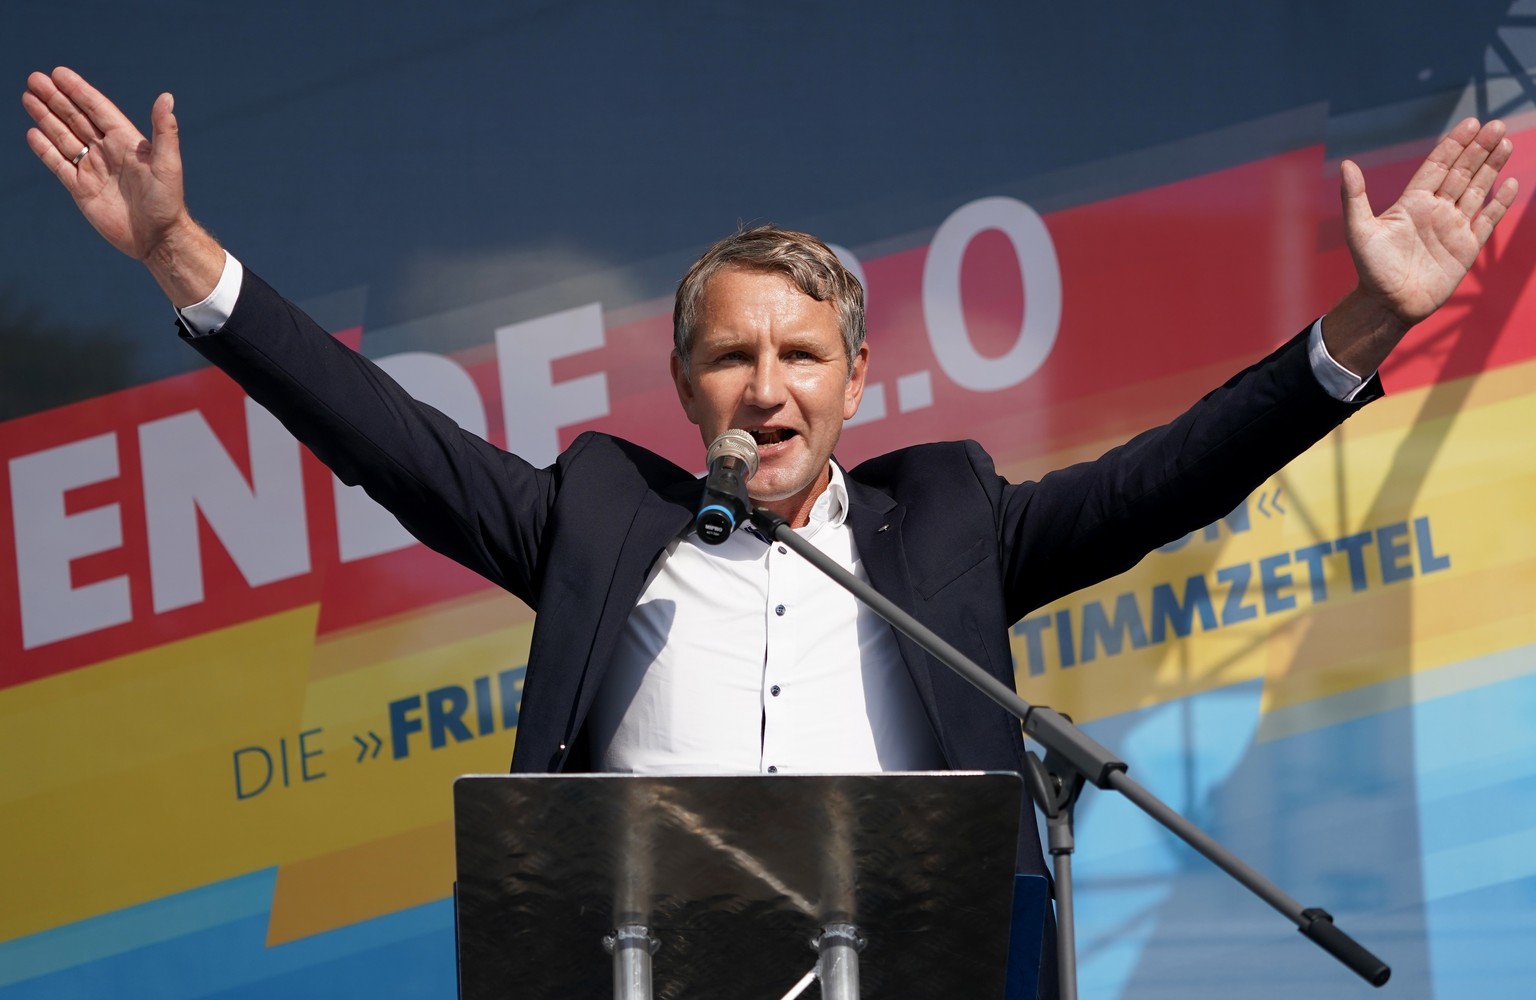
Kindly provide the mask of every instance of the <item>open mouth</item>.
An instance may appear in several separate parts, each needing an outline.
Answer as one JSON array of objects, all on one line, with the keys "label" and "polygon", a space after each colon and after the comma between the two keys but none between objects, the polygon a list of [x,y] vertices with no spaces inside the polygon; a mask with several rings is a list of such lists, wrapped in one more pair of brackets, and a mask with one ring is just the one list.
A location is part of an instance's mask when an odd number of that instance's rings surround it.
[{"label": "open mouth", "polygon": [[758,429],[749,431],[751,436],[759,447],[770,446],[786,442],[796,436],[797,432],[783,428],[773,428],[769,429]]}]

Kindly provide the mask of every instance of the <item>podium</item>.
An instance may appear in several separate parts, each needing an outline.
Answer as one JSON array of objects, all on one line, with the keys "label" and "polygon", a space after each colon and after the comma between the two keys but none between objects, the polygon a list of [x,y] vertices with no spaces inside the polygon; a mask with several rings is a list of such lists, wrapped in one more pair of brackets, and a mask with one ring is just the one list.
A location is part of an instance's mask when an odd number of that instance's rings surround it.
[{"label": "podium", "polygon": [[504,775],[460,777],[454,787],[457,876],[455,896],[460,995],[463,1000],[571,998],[781,1000],[807,988],[816,970],[822,998],[1003,998],[1009,948],[1016,846],[1024,789],[1017,773],[943,773],[859,775],[640,776],[618,775]]}]

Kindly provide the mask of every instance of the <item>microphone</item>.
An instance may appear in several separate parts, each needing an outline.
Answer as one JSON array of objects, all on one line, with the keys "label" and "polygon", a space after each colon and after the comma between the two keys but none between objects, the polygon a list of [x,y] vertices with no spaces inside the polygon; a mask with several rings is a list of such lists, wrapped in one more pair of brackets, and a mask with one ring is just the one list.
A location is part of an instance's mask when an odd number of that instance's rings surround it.
[{"label": "microphone", "polygon": [[729,429],[716,438],[707,451],[708,472],[695,521],[695,528],[701,540],[709,544],[721,544],[750,513],[747,482],[757,472],[759,461],[757,448],[750,434],[740,429]]}]

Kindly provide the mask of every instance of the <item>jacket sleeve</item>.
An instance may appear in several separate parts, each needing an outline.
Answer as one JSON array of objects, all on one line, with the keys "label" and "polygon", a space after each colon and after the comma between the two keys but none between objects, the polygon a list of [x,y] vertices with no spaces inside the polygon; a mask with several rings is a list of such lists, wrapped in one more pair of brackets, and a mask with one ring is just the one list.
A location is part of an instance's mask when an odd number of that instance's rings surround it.
[{"label": "jacket sleeve", "polygon": [[360,485],[422,542],[493,581],[536,608],[541,535],[558,487],[559,468],[540,469],[466,431],[441,412],[418,401],[371,361],[346,347],[248,269],[229,321],[216,333],[184,337],[204,357],[232,377],[251,398],[268,410],[347,485]]},{"label": "jacket sleeve", "polygon": [[1383,394],[1375,375],[1352,403],[1330,397],[1311,370],[1305,331],[1267,357],[1235,375],[1173,421],[1147,431],[1094,460],[1055,471],[1032,483],[1004,485],[998,499],[998,532],[1010,621],[1059,597],[1129,569],[1152,550],[1229,513],[1260,484],[1332,430],[1365,403]]}]

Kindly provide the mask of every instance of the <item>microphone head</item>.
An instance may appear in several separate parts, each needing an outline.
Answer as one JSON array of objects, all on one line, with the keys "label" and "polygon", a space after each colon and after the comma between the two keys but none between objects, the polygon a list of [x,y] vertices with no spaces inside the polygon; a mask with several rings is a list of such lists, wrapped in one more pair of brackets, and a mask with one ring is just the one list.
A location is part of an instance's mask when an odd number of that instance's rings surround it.
[{"label": "microphone head", "polygon": [[709,446],[706,459],[706,466],[712,466],[718,458],[729,455],[740,459],[747,466],[747,473],[744,479],[749,480],[757,471],[759,464],[758,450],[754,440],[748,432],[738,429],[729,429],[716,438]]}]

